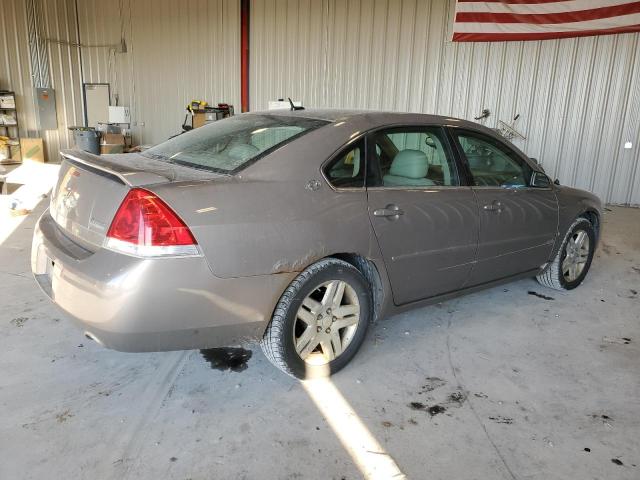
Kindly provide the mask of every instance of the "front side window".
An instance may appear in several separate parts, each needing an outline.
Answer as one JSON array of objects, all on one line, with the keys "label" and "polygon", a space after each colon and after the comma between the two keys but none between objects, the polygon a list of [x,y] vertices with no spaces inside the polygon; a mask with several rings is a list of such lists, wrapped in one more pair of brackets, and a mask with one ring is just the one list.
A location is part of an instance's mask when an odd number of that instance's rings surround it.
[{"label": "front side window", "polygon": [[327,124],[328,122],[316,119],[275,115],[249,115],[236,116],[209,124],[178,136],[145,151],[142,155],[163,161],[222,173],[233,174],[275,149],[308,132]]},{"label": "front side window", "polygon": [[364,188],[365,171],[364,152],[363,142],[359,141],[356,145],[351,145],[337,155],[329,164],[325,169],[325,174],[331,185],[337,188]]},{"label": "front side window", "polygon": [[474,181],[474,185],[479,186],[517,187],[528,186],[528,181],[531,177],[532,169],[514,152],[497,140],[475,132],[456,132],[456,137],[465,156]]},{"label": "front side window", "polygon": [[374,146],[372,168],[377,169],[376,176],[378,177],[377,186],[390,187],[419,187],[442,186],[459,186],[460,182],[454,159],[443,129],[439,127],[405,127],[375,132],[371,138]]}]

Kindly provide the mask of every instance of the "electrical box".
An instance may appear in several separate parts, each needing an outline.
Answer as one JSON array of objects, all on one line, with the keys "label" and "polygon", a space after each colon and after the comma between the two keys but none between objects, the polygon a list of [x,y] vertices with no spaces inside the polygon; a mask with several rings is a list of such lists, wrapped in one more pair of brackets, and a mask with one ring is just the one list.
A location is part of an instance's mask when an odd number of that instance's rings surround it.
[{"label": "electrical box", "polygon": [[36,99],[37,109],[38,125],[40,130],[57,130],[58,126],[56,109],[55,92],[53,89],[47,88],[36,88]]},{"label": "electrical box", "polygon": [[130,115],[130,111],[129,107],[119,106],[109,106],[109,123],[123,124],[127,124],[131,123]]}]

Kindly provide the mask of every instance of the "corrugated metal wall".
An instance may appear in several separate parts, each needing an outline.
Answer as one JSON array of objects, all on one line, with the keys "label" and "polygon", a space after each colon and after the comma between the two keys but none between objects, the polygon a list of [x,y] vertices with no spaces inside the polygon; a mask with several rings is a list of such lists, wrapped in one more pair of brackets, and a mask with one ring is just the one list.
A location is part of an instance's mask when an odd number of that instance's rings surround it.
[{"label": "corrugated metal wall", "polygon": [[127,53],[119,53],[113,48],[82,48],[84,78],[86,83],[110,83],[112,98],[117,93],[120,105],[130,106],[135,138],[139,143],[157,143],[181,131],[186,104],[193,99],[202,99],[212,102],[229,102],[239,108],[240,91],[239,0],[193,0],[177,3],[171,0],[82,0],[78,5],[82,43],[88,45],[119,44],[122,37],[127,42]]},{"label": "corrugated metal wall", "polygon": [[[59,129],[43,133],[49,159],[57,159],[59,150],[74,145],[68,126],[84,124],[82,88],[83,78],[85,83],[110,83],[112,96],[118,94],[119,104],[131,107],[134,136],[138,143],[157,143],[180,131],[185,113],[185,105],[193,99],[204,99],[211,102],[226,101],[240,107],[239,4],[238,0],[190,0],[179,5],[170,0],[36,0],[42,14],[42,37],[54,40],[45,42],[49,58],[50,85],[56,92]],[[0,88],[15,89],[20,112],[21,136],[38,136],[35,103],[31,75],[26,0],[0,0]],[[120,53],[115,47],[122,38],[127,42],[127,53]],[[76,2],[78,19],[76,23]]]},{"label": "corrugated metal wall", "polygon": [[2,11],[0,18],[0,89],[6,89],[15,91],[18,111],[18,117],[21,127],[21,135],[26,135],[27,129],[31,127],[30,121],[35,118],[35,112],[31,85],[26,14],[23,0],[0,0],[0,7]]},{"label": "corrugated metal wall", "polygon": [[[527,138],[513,141],[531,156],[540,159],[546,170],[564,183],[594,191],[608,202],[640,205],[640,34],[630,34],[537,42],[479,43],[453,43],[449,41],[454,1],[440,0],[253,0],[251,24],[251,109],[265,109],[268,100],[290,96],[303,101],[306,106],[362,108],[434,113],[472,119],[487,107],[492,113],[483,123],[495,128],[499,119],[510,123],[516,114],[521,114],[514,127]],[[626,141],[632,142],[633,149],[623,148]]]},{"label": "corrugated metal wall", "polygon": [[[541,160],[547,171],[565,183],[592,190],[609,202],[640,205],[640,34],[631,34],[538,42],[455,44],[448,41],[454,0],[253,0],[251,26],[251,109],[264,109],[268,100],[289,96],[303,100],[306,105],[428,112],[471,119],[487,107],[493,114],[483,123],[494,128],[499,119],[508,122],[517,114],[521,114],[515,126],[527,139],[514,141],[528,154]],[[131,106],[136,140],[142,143],[156,143],[179,131],[184,115],[184,105],[194,97],[240,104],[239,51],[239,0],[192,0],[178,4],[169,0],[78,0],[78,20],[76,24],[76,0],[39,0],[43,9],[45,37],[90,46],[81,49],[62,43],[47,42],[52,87],[56,89],[59,129],[44,134],[49,158],[55,159],[59,149],[72,145],[67,126],[83,123],[81,82],[110,83],[121,104]],[[23,136],[37,129],[30,68],[25,0],[0,0],[0,87],[17,90]],[[118,44],[123,37],[129,50],[124,54],[103,45]],[[624,142],[632,142],[633,149],[624,149]]]},{"label": "corrugated metal wall", "polygon": [[[59,150],[68,147],[73,143],[68,127],[82,123],[81,81],[77,49],[71,49],[67,46],[50,42],[45,43],[50,61],[49,70],[49,84],[56,92],[58,130],[38,132],[34,91],[32,81],[28,37],[28,29],[25,0],[0,0],[0,88],[14,90],[16,95],[21,137],[43,135],[48,159],[57,159]],[[75,0],[49,0],[41,4],[41,35],[46,38],[53,38],[72,43],[78,42],[75,26]]]}]

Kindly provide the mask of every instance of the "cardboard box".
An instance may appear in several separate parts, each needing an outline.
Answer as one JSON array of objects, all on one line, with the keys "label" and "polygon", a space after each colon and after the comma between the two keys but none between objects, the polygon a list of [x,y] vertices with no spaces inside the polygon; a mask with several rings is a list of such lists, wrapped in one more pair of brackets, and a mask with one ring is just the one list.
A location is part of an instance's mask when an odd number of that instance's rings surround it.
[{"label": "cardboard box", "polygon": [[36,161],[42,163],[46,162],[45,161],[43,143],[43,139],[39,138],[21,138],[20,143],[21,157],[23,161],[28,160]]},{"label": "cardboard box", "polygon": [[126,142],[125,136],[120,133],[102,133],[100,143],[100,154],[112,154],[123,153],[125,146]]},{"label": "cardboard box", "polygon": [[123,142],[118,144],[101,144],[100,147],[100,153],[103,154],[112,154],[123,153],[124,151],[124,146]]},{"label": "cardboard box", "polygon": [[193,129],[198,128],[202,126],[206,123],[206,117],[205,113],[194,113],[192,121],[193,121]]},{"label": "cardboard box", "polygon": [[11,158],[11,154],[10,149],[8,145],[4,143],[0,143],[0,162],[6,161],[6,160]]},{"label": "cardboard box", "polygon": [[223,112],[218,110],[212,110],[214,111],[199,112],[195,112],[193,116],[193,129],[198,128],[204,125],[223,118]]},{"label": "cardboard box", "polygon": [[100,143],[105,144],[113,145],[120,144],[124,145],[125,141],[124,136],[120,133],[102,133]]}]

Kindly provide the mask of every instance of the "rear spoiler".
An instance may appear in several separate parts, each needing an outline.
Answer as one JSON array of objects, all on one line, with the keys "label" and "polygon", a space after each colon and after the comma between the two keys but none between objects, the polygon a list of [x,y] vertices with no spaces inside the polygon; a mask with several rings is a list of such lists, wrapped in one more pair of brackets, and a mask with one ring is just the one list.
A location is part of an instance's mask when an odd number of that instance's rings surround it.
[{"label": "rear spoiler", "polygon": [[129,155],[120,155],[100,156],[79,150],[61,150],[62,157],[71,163],[75,163],[104,175],[111,177],[123,184],[133,187],[152,184],[165,183],[172,181],[176,175],[170,167],[166,168],[166,172],[148,171],[145,167],[144,162]]}]

